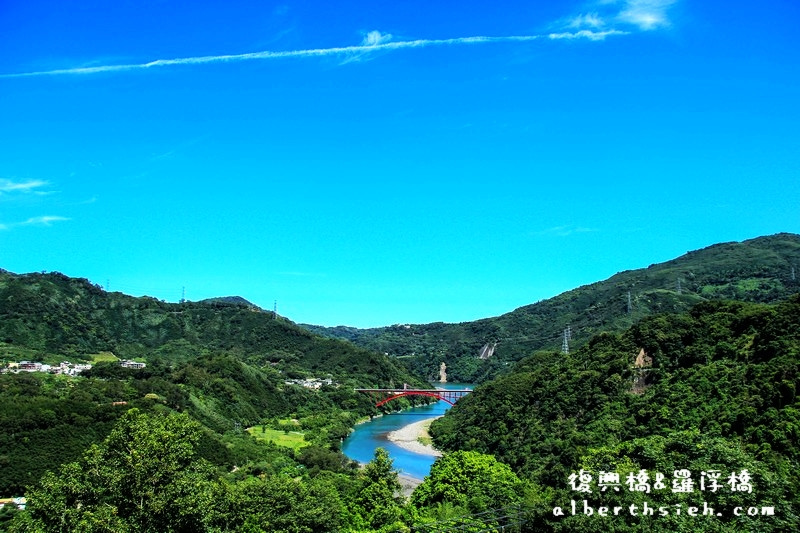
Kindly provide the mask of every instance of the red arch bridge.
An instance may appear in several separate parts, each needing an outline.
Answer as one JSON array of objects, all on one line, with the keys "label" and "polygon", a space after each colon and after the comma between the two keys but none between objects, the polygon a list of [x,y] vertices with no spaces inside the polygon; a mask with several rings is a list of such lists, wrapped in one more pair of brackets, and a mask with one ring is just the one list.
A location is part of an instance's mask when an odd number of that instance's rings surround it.
[{"label": "red arch bridge", "polygon": [[395,399],[407,396],[426,396],[442,400],[452,405],[459,399],[472,392],[472,389],[422,389],[400,388],[387,388],[383,389],[355,389],[356,392],[366,393],[375,399],[377,408]]}]

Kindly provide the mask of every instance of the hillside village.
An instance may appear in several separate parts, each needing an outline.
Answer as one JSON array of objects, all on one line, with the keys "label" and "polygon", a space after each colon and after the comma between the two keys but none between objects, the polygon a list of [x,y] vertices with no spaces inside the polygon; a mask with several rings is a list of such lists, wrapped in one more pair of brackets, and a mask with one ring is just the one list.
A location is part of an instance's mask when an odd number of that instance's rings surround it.
[{"label": "hillside village", "polygon": [[[38,372],[61,375],[75,376],[83,372],[92,368],[91,364],[72,363],[67,361],[63,361],[57,365],[52,365],[39,362],[24,361],[18,362],[8,362],[0,369],[0,373]],[[136,370],[146,368],[146,363],[129,360],[122,360],[117,363],[122,367]]]}]

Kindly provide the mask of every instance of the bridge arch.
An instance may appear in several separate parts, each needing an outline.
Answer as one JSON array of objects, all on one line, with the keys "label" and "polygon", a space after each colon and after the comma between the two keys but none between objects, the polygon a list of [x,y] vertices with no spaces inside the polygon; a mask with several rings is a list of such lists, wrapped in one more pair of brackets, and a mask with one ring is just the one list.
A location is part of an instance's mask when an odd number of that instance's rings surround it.
[{"label": "bridge arch", "polygon": [[440,394],[429,391],[413,390],[409,391],[405,391],[389,395],[388,397],[376,403],[376,407],[379,407],[395,399],[407,396],[411,396],[413,395],[430,397],[445,401],[451,405],[454,405],[454,402]]},{"label": "bridge arch", "polygon": [[403,388],[363,389],[355,389],[356,392],[361,392],[369,395],[376,399],[376,407],[379,407],[395,399],[413,395],[429,397],[444,401],[453,406],[456,401],[472,391],[471,389],[413,389],[405,387]]}]

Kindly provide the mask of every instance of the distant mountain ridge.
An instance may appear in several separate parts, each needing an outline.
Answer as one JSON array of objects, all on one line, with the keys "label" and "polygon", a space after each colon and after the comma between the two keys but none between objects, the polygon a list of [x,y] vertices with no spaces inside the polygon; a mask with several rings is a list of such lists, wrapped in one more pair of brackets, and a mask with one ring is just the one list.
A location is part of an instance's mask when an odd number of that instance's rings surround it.
[{"label": "distant mountain ridge", "polygon": [[3,270],[0,274],[0,347],[10,360],[20,359],[22,355],[57,361],[62,357],[85,359],[102,352],[111,352],[121,358],[161,359],[168,363],[190,360],[209,353],[227,353],[256,366],[283,363],[300,372],[331,374],[338,379],[354,378],[365,385],[377,386],[392,381],[411,382],[417,379],[394,361],[380,354],[334,339],[320,337],[273,313],[253,312],[261,309],[241,297],[216,298],[200,302],[167,303],[151,297],[134,297],[115,292],[110,293],[85,279],[69,277],[56,272],[46,273],[14,274]]},{"label": "distant mountain ridge", "polygon": [[198,303],[221,304],[240,305],[260,311],[265,311],[264,309],[240,296],[227,296],[223,297],[218,297],[203,299]]},{"label": "distant mountain ridge", "polygon": [[[380,328],[361,329],[342,326],[331,328],[303,325],[315,333],[345,339],[370,349],[402,357],[411,369],[429,377],[436,375],[440,363],[444,361],[452,379],[466,381],[479,381],[497,374],[510,362],[518,360],[538,350],[561,350],[566,336],[569,349],[577,348],[599,332],[623,330],[642,318],[659,312],[682,312],[705,300],[733,300],[767,303],[782,300],[800,291],[800,234],[781,233],[739,242],[721,243],[690,252],[672,260],[639,269],[620,272],[606,280],[579,287],[549,299],[519,308],[501,316],[456,324],[436,323],[416,325],[397,325]],[[494,348],[494,356],[485,360],[478,358],[488,348]]]}]

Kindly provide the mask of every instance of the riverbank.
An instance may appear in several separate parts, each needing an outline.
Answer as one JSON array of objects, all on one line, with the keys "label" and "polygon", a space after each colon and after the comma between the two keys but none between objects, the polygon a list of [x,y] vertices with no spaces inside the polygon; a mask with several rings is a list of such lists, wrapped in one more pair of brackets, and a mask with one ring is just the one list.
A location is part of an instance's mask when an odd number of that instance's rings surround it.
[{"label": "riverbank", "polygon": [[416,487],[420,485],[423,481],[423,480],[410,476],[402,474],[398,474],[398,480],[401,486],[401,493],[405,498],[409,498],[413,492]]},{"label": "riverbank", "polygon": [[434,418],[424,420],[406,425],[387,434],[387,439],[403,449],[419,454],[435,457],[441,457],[442,453],[430,445],[424,444],[419,441],[420,437],[429,438],[428,429]]}]

